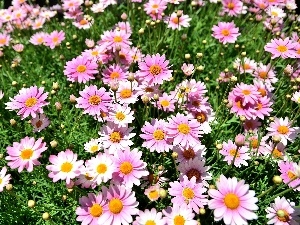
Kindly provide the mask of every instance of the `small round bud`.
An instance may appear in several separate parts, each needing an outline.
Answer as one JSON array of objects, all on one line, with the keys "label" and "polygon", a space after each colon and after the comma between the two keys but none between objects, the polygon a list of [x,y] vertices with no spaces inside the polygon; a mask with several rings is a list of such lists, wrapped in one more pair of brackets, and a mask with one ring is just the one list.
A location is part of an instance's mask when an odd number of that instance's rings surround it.
[{"label": "small round bud", "polygon": [[28,206],[29,208],[33,208],[35,205],[35,201],[33,200],[29,200],[28,202]]},{"label": "small round bud", "polygon": [[187,39],[187,34],[183,34],[181,37],[181,41],[182,39],[183,41]]},{"label": "small round bud", "polygon": [[12,126],[16,125],[16,121],[14,119],[10,119],[10,123]]},{"label": "small round bud", "polygon": [[283,181],[281,177],[277,175],[275,175],[272,179],[273,183],[277,185],[281,184]]},{"label": "small round bud", "polygon": [[296,82],[300,83],[300,77],[298,77],[294,80],[296,80]]},{"label": "small round bud", "polygon": [[159,192],[159,195],[161,199],[163,199],[167,197],[167,191],[166,190],[161,188]]},{"label": "small round bud", "polygon": [[153,21],[151,21],[150,24],[152,26],[154,26],[156,23]]},{"label": "small round bud", "polygon": [[44,212],[42,216],[43,220],[49,220],[50,218],[50,214],[47,212],[45,212],[45,214]]},{"label": "small round bud", "polygon": [[69,99],[70,99],[71,104],[72,103],[76,103],[76,97],[72,94],[71,94]]},{"label": "small round bud", "polygon": [[241,116],[239,117],[241,122],[245,122],[246,121],[246,117],[245,116]]},{"label": "small round bud", "polygon": [[272,138],[273,142],[275,143],[279,143],[281,141],[281,137],[277,135],[274,135]]},{"label": "small round bud", "polygon": [[182,15],[182,10],[178,10],[177,13],[177,17],[181,17]]},{"label": "small round bud", "polygon": [[241,54],[242,56],[246,56],[246,52],[242,52]]},{"label": "small round bud", "polygon": [[125,21],[125,19],[126,21],[128,17],[126,13],[122,13],[121,18],[121,19]]},{"label": "small round bud", "polygon": [[216,144],[216,148],[219,150],[223,149],[223,145],[221,143],[217,143],[219,144]]},{"label": "small round bud", "polygon": [[145,33],[144,32],[144,28],[140,28],[142,29],[139,29],[138,33],[141,34]]},{"label": "small round bud", "polygon": [[287,99],[291,99],[291,95],[289,94],[287,94],[286,97]]},{"label": "small round bud", "polygon": [[209,189],[216,189],[215,185],[211,185],[213,184],[209,185]]},{"label": "small round bud", "polygon": [[17,82],[16,81],[12,81],[12,86],[16,86],[17,84]]},{"label": "small round bud", "polygon": [[226,99],[224,99],[223,102],[225,104],[227,104],[229,101]]},{"label": "small round bud", "polygon": [[197,57],[199,58],[203,57],[203,53],[197,53]]},{"label": "small round bud", "polygon": [[199,214],[202,215],[203,215],[207,212],[206,211],[204,208],[200,208],[199,210]]},{"label": "small round bud", "polygon": [[71,188],[69,188],[66,190],[70,193],[74,190]]},{"label": "small round bud", "polygon": [[143,103],[146,104],[149,102],[149,97],[147,95],[143,95],[141,98]]},{"label": "small round bud", "polygon": [[232,102],[228,102],[226,105],[226,106],[228,109],[233,107],[233,103]]},{"label": "small round bud", "polygon": [[239,45],[237,44],[233,47],[238,48],[239,48]]},{"label": "small round bud", "polygon": [[202,43],[205,44],[208,42],[205,40],[203,40]]},{"label": "small round bud", "polygon": [[51,94],[53,95],[57,92],[55,90],[51,90]]},{"label": "small round bud", "polygon": [[131,82],[133,82],[135,80],[134,73],[129,73],[127,80]]},{"label": "small round bud", "polygon": [[173,152],[172,154],[172,158],[175,159],[179,158],[178,157],[178,153],[177,152]]},{"label": "small round bud", "polygon": [[5,186],[7,191],[11,191],[13,189],[13,185],[12,184],[8,184]]},{"label": "small round bud", "polygon": [[190,59],[191,55],[189,54],[185,54],[185,59]]},{"label": "small round bud", "polygon": [[62,106],[60,102],[55,102],[56,111],[57,110],[59,111],[62,110]]},{"label": "small round bud", "polygon": [[163,165],[159,165],[158,168],[159,171],[163,171],[164,170],[164,166]]},{"label": "small round bud", "polygon": [[52,88],[54,89],[52,90],[58,90],[59,89],[59,85],[58,82],[53,82]]},{"label": "small round bud", "polygon": [[269,117],[269,120],[273,122],[274,121],[274,117]]},{"label": "small round bud", "polygon": [[231,82],[237,82],[237,77],[236,76],[232,76],[230,79]]},{"label": "small round bud", "polygon": [[0,159],[3,159],[3,154],[1,152],[0,157]]},{"label": "small round bud", "polygon": [[243,146],[245,143],[245,136],[242,134],[238,134],[235,138],[235,144],[239,147]]},{"label": "small round bud", "polygon": [[257,167],[259,164],[259,162],[258,161],[254,161],[254,163]]},{"label": "small round bud", "polygon": [[225,73],[228,73],[229,71],[228,67],[227,69],[226,67],[224,70]]},{"label": "small round bud", "polygon": [[66,201],[67,197],[66,195],[63,195],[62,198],[63,201]]},{"label": "small round bud", "polygon": [[148,26],[151,22],[151,20],[147,20],[145,21]]},{"label": "small round bud", "polygon": [[198,71],[203,71],[204,69],[205,68],[201,65],[196,68]]},{"label": "small round bud", "polygon": [[54,140],[50,142],[50,146],[53,148],[56,148],[58,144],[59,143],[55,140]]},{"label": "small round bud", "polygon": [[154,100],[157,101],[159,100],[159,95],[158,94],[154,94],[153,97]]},{"label": "small round bud", "polygon": [[72,35],[72,38],[75,39],[77,38],[77,35],[73,34],[75,35]]}]

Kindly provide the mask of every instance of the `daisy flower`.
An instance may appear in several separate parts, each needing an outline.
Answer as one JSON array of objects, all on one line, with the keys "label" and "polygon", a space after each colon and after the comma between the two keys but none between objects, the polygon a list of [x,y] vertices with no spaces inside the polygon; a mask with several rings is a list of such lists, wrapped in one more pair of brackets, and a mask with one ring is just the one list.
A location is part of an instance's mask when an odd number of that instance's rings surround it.
[{"label": "daisy flower", "polygon": [[88,29],[92,27],[90,26],[92,26],[94,22],[94,18],[89,15],[86,15],[82,16],[84,17],[80,16],[75,20],[77,21],[73,21],[72,24],[76,27],[80,29]]},{"label": "daisy flower", "polygon": [[128,124],[132,123],[134,120],[135,119],[133,115],[134,113],[128,105],[113,104],[109,111],[107,120],[112,122],[116,124],[121,127],[125,127],[129,125]]},{"label": "daisy flower", "polygon": [[235,42],[240,34],[239,32],[239,28],[235,27],[235,26],[234,22],[219,22],[218,25],[214,25],[212,29],[213,33],[212,36],[217,39],[223,44],[230,43],[235,43]]},{"label": "daisy flower", "polygon": [[229,16],[236,16],[240,14],[242,14],[243,8],[243,2],[239,0],[222,0],[223,10],[221,11],[228,13]]},{"label": "daisy flower", "polygon": [[184,115],[177,112],[176,116],[172,116],[168,118],[168,123],[166,127],[166,131],[168,135],[172,140],[173,141],[173,145],[177,145],[180,144],[184,146],[188,146],[190,144],[192,145],[200,143],[199,138],[201,133],[200,128],[200,124],[194,119],[190,119]]},{"label": "daisy flower", "polygon": [[265,116],[270,116],[270,112],[274,111],[273,110],[271,107],[272,104],[271,99],[266,96],[265,97],[259,98],[257,101],[255,109],[256,111],[256,116],[263,120]]},{"label": "daisy flower", "polygon": [[105,187],[101,188],[106,195],[107,203],[103,208],[103,215],[106,218],[105,222],[104,222],[100,224],[114,225],[129,224],[133,222],[132,215],[137,215],[139,211],[137,207],[139,203],[136,201],[135,192],[132,191],[124,186],[116,185],[111,185],[108,189]]},{"label": "daisy flower", "polygon": [[200,208],[204,208],[204,205],[207,205],[208,200],[206,195],[202,195],[207,189],[203,187],[203,183],[196,183],[196,177],[192,177],[190,180],[187,176],[182,176],[184,177],[180,177],[180,182],[177,181],[169,183],[170,187],[168,190],[169,194],[174,197],[170,201],[175,205],[181,205],[185,204],[195,212],[198,213]]},{"label": "daisy flower", "polygon": [[161,90],[159,88],[160,85],[150,85],[146,82],[142,82],[139,86],[140,91],[138,93],[139,96],[147,96],[151,99],[153,98],[155,94],[159,96],[161,96]]},{"label": "daisy flower", "polygon": [[37,32],[39,33],[34,33],[36,34],[32,35],[29,41],[31,43],[34,45],[41,45],[45,43],[45,38],[47,34],[44,32]]},{"label": "daisy flower", "polygon": [[49,160],[52,164],[46,166],[46,169],[50,171],[49,175],[48,176],[53,179],[53,182],[57,182],[59,180],[66,180],[67,184],[71,183],[71,179],[78,177],[81,173],[81,169],[83,164],[83,160],[81,160],[77,161],[77,154],[73,153],[71,150],[67,149],[68,150],[59,152],[57,156],[55,155],[50,155]]},{"label": "daisy flower", "polygon": [[144,193],[148,198],[151,201],[155,201],[159,199],[160,195],[159,193],[161,189],[160,188],[159,184],[154,184],[156,185],[149,186],[149,187],[145,189]]},{"label": "daisy flower", "polygon": [[65,38],[65,34],[64,31],[59,31],[59,32],[55,30],[56,31],[54,31],[49,34],[45,36],[45,40],[44,44],[47,46],[48,46],[52,49],[54,49],[57,45],[58,47]]},{"label": "daisy flower", "polygon": [[281,174],[280,176],[283,180],[283,181],[286,185],[288,182],[288,186],[291,188],[294,188],[295,190],[300,191],[300,179],[297,175],[296,176],[297,172],[295,169],[297,165],[298,164],[294,162],[284,161],[282,160],[278,162],[278,164],[279,170]]},{"label": "daisy flower", "polygon": [[25,138],[21,139],[20,143],[16,142],[13,142],[13,146],[6,147],[8,156],[5,157],[5,159],[11,161],[7,163],[9,167],[13,169],[18,168],[19,173],[25,169],[29,172],[33,172],[33,166],[40,165],[38,158],[40,158],[42,152],[46,151],[47,150],[46,143],[42,142],[41,138],[35,141],[35,140],[32,136],[31,138],[26,136]]},{"label": "daisy flower", "polygon": [[50,120],[44,115],[46,114],[40,114],[35,117],[36,118],[31,119],[31,125],[32,125],[34,129],[33,128],[33,132],[39,132],[44,129],[50,124]]},{"label": "daisy flower", "polygon": [[110,154],[114,154],[115,152],[129,148],[129,146],[133,145],[133,141],[129,140],[137,134],[130,132],[134,129],[130,127],[120,127],[112,122],[108,122],[105,126],[102,127],[99,133],[100,137],[101,142],[102,141],[104,149],[108,149]]},{"label": "daisy flower", "polygon": [[[173,95],[168,95],[167,93],[163,93],[163,95],[159,97],[158,101],[157,102],[157,107],[162,110],[166,112],[173,112],[175,109],[175,105],[176,101]],[[156,107],[156,103],[154,102],[153,103]]]},{"label": "daisy flower", "polygon": [[128,72],[126,68],[122,67],[117,64],[111,64],[113,65],[109,65],[109,67],[103,70],[102,73],[103,77],[102,80],[105,84],[109,84],[111,81],[116,79],[118,81],[126,81],[128,76]]},{"label": "daisy flower", "polygon": [[120,182],[126,186],[128,188],[132,188],[134,184],[138,186],[140,185],[140,178],[144,176],[148,176],[149,174],[146,167],[147,165],[148,164],[141,160],[142,152],[137,150],[136,148],[132,150],[128,149],[123,150],[125,151],[117,151],[114,156],[113,159],[115,164],[117,168],[117,172],[113,174],[113,179]]},{"label": "daisy flower", "polygon": [[116,98],[117,96],[118,103],[122,104],[126,104],[135,103],[137,100],[138,102],[138,95],[140,88],[139,90],[138,83],[135,81],[132,82],[128,81],[124,81],[119,83],[119,87],[116,93]]},{"label": "daisy flower", "polygon": [[140,210],[137,217],[136,218],[136,224],[134,225],[165,225],[165,221],[163,217],[162,216],[162,212],[156,212],[158,211],[154,208],[150,209],[152,210],[146,209],[144,210],[146,211],[142,211]]},{"label": "daisy flower", "polygon": [[264,50],[271,53],[272,55],[272,59],[279,57],[286,58],[296,58],[297,56],[296,52],[294,49],[294,47],[298,44],[296,43],[295,43],[287,37],[288,38],[282,39],[272,39],[271,42],[267,43],[264,48]]},{"label": "daisy flower", "polygon": [[268,16],[269,16],[273,18],[282,18],[286,17],[286,13],[284,13],[284,10],[276,6],[271,6],[269,7],[265,10]]},{"label": "daisy flower", "polygon": [[93,153],[100,151],[102,148],[103,150],[102,144],[100,139],[99,138],[97,139],[92,139],[84,144],[84,149],[86,152]]},{"label": "daisy flower", "polygon": [[225,142],[224,141],[222,150],[220,150],[220,154],[224,156],[225,156],[224,161],[227,161],[228,165],[230,165],[234,159],[234,166],[239,167],[242,165],[248,166],[247,165],[249,164],[245,161],[251,159],[248,152],[249,151],[248,147],[244,146],[238,148],[230,139],[228,142],[228,143]]},{"label": "daisy flower", "polygon": [[110,95],[103,86],[99,90],[96,85],[93,85],[89,86],[85,86],[84,90],[79,92],[81,96],[82,97],[76,98],[77,104],[74,106],[77,108],[83,108],[84,110],[83,114],[88,114],[92,116],[99,115],[100,115],[100,112],[108,112],[108,108],[110,105],[112,99],[111,99]]},{"label": "daisy flower", "polygon": [[235,177],[231,178],[227,178],[223,175],[221,175],[219,181],[216,182],[217,189],[209,189],[208,194],[212,199],[208,203],[209,209],[214,210],[214,220],[219,222],[222,218],[226,225],[244,224],[248,224],[246,220],[255,220],[259,217],[252,211],[258,210],[258,207],[255,203],[259,200],[255,197],[255,193],[253,190],[249,190],[249,185],[245,184],[244,180],[238,181]]},{"label": "daisy flower", "polygon": [[252,74],[253,72],[257,67],[257,63],[253,60],[247,57],[243,57],[242,59],[238,58],[237,57],[233,63],[233,67],[237,69],[239,73],[247,73]]},{"label": "daisy flower", "polygon": [[269,81],[271,83],[275,83],[279,80],[276,77],[276,76],[275,72],[271,66],[271,64],[265,65],[261,63],[259,63],[254,71],[252,75],[256,78],[263,81]]},{"label": "daisy flower", "polygon": [[287,141],[294,142],[294,141],[297,136],[299,132],[299,127],[290,127],[292,126],[292,122],[289,121],[288,117],[283,118],[275,118],[274,121],[269,124],[269,125],[270,126],[265,129],[269,131],[267,135],[268,136],[278,136],[281,138],[281,142],[285,145],[287,145]]},{"label": "daisy flower", "polygon": [[167,123],[164,120],[152,119],[150,124],[147,120],[141,130],[143,132],[140,136],[144,141],[142,145],[142,147],[146,147],[147,148],[152,152],[157,151],[158,153],[163,152],[168,152],[172,147],[171,141],[170,140],[167,135],[166,128]]},{"label": "daisy flower", "polygon": [[49,103],[45,101],[48,95],[48,92],[44,93],[44,87],[37,88],[39,87],[35,86],[31,86],[33,87],[26,88],[22,88],[19,92],[14,98],[10,98],[11,102],[5,103],[7,109],[11,111],[12,110],[19,110],[17,114],[21,116],[21,120],[29,116],[30,114],[33,118],[37,117],[37,113],[43,114],[43,110],[42,107],[48,105]]},{"label": "daisy flower", "polygon": [[176,225],[180,224],[189,225],[198,225],[198,221],[194,220],[195,215],[192,210],[192,209],[187,206],[186,204],[180,204],[182,205],[175,204],[177,205],[173,205],[173,207],[168,207],[162,211],[165,218],[166,224],[171,225]]},{"label": "daisy flower", "polygon": [[96,195],[93,193],[88,193],[88,196],[84,196],[80,198],[79,197],[79,202],[80,206],[76,208],[77,221],[82,222],[82,224],[91,224],[89,225],[105,224],[108,217],[107,215],[104,215],[104,207],[107,205],[106,200],[106,195],[100,192]]},{"label": "daisy flower", "polygon": [[103,35],[101,35],[101,40],[96,44],[100,45],[103,45],[106,49],[111,50],[114,52],[117,50],[125,49],[130,48],[130,46],[132,43],[129,38],[130,38],[130,34],[126,33],[126,31],[122,30],[116,30],[112,31],[105,31]]},{"label": "daisy flower", "polygon": [[281,225],[298,225],[300,222],[300,210],[295,207],[295,203],[288,200],[284,197],[280,198],[279,196],[275,198],[274,203],[271,203],[269,208],[268,206],[266,209],[267,214],[266,217],[270,220],[266,223],[268,224]]},{"label": "daisy flower", "polygon": [[184,63],[181,67],[181,69],[186,76],[191,76],[195,71],[195,69],[193,64],[188,64]]},{"label": "daisy flower", "polygon": [[9,34],[1,33],[0,34],[0,47],[7,46],[9,46],[9,43],[11,39]]},{"label": "daisy flower", "polygon": [[95,189],[97,185],[97,184],[94,180],[92,176],[90,176],[89,171],[89,169],[84,166],[82,166],[81,169],[81,173],[77,178],[77,179],[74,184],[78,186],[81,185],[82,188],[90,188]]},{"label": "daisy flower", "polygon": [[11,47],[15,50],[15,51],[20,53],[21,52],[24,50],[24,45],[22,44],[16,44]]},{"label": "daisy flower", "polygon": [[236,96],[242,97],[243,101],[242,103],[244,107],[247,103],[253,104],[257,104],[256,103],[258,99],[260,94],[257,90],[257,89],[254,85],[250,85],[242,83],[240,83],[236,85],[233,90],[232,93]]},{"label": "daisy flower", "polygon": [[73,82],[85,83],[91,79],[95,79],[94,74],[98,73],[97,67],[98,69],[98,64],[94,61],[89,59],[88,57],[79,56],[69,61],[68,61],[64,67],[65,68],[63,72],[67,76],[67,80]]},{"label": "daisy flower", "polygon": [[172,70],[169,70],[170,66],[169,67],[169,62],[170,61],[166,60],[165,55],[161,56],[158,52],[156,55],[146,55],[143,61],[139,62],[138,65],[139,67],[138,76],[143,82],[147,82],[149,85],[158,84],[162,84],[165,80],[169,80],[172,76]]},{"label": "daisy flower", "polygon": [[2,192],[4,188],[8,183],[9,185],[9,180],[11,179],[11,175],[10,174],[6,174],[7,170],[7,169],[4,165],[4,168],[3,166],[0,172],[0,192]]},{"label": "daisy flower", "polygon": [[[163,12],[167,7],[168,2],[165,0],[149,0],[148,2],[144,4],[144,11],[146,11],[146,14],[150,16],[153,20],[161,20],[162,18],[162,14]],[[137,0],[133,0],[135,1]]]},{"label": "daisy flower", "polygon": [[[188,27],[190,26],[189,21],[190,23],[191,19],[188,15],[184,15],[182,12],[182,10],[178,10],[176,14],[176,12],[173,12],[170,16],[165,19],[165,23],[169,25],[167,27],[172,29],[173,30],[177,30],[175,29],[181,30],[182,27]],[[181,14],[179,17],[178,14]]]},{"label": "daisy flower", "polygon": [[[275,143],[271,141],[267,142],[265,141],[263,144],[263,149],[262,154],[267,156],[271,154],[272,154],[273,159],[282,160],[287,160],[287,157],[285,151],[285,147],[287,147],[280,142],[279,143]],[[264,137],[267,138],[269,137]]]},{"label": "daisy flower", "polygon": [[297,92],[293,93],[291,100],[299,104],[300,104],[300,91],[295,91]]},{"label": "daisy flower", "polygon": [[205,152],[206,148],[204,145],[198,144],[193,144],[195,145],[190,145],[186,147],[181,147],[183,146],[179,145],[174,146],[172,150],[178,154],[178,156],[176,159],[176,161],[180,163],[190,161],[188,160],[197,158],[201,159],[204,159]]}]

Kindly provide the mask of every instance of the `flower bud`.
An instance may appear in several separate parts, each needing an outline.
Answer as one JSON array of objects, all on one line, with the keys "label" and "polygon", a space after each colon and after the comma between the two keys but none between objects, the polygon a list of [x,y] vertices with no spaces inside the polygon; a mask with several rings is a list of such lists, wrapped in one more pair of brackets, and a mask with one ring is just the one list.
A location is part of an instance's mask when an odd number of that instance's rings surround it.
[{"label": "flower bud", "polygon": [[273,142],[275,143],[279,143],[281,141],[281,137],[277,135],[274,135],[272,138]]},{"label": "flower bud", "polygon": [[55,104],[56,110],[60,111],[62,108],[62,106],[60,102],[55,102]]},{"label": "flower bud", "polygon": [[239,147],[243,146],[245,142],[245,136],[242,134],[238,134],[235,138],[235,144]]},{"label": "flower bud", "polygon": [[47,212],[45,212],[45,214],[44,212],[42,216],[43,220],[49,220],[50,218],[50,214]]},{"label": "flower bud", "polygon": [[50,146],[53,148],[56,148],[58,144],[59,143],[55,140],[54,140],[50,142]]},{"label": "flower bud", "polygon": [[167,195],[167,191],[165,189],[161,188],[160,189],[159,194],[161,199],[167,198],[166,197]]},{"label": "flower bud", "polygon": [[58,90],[59,89],[59,85],[58,82],[53,82],[52,88],[54,89],[52,90]]},{"label": "flower bud", "polygon": [[12,126],[16,125],[16,121],[14,119],[10,119],[10,123]]},{"label": "flower bud", "polygon": [[207,212],[206,211],[204,208],[200,208],[199,210],[199,214],[202,215],[203,215]]},{"label": "flower bud", "polygon": [[275,175],[272,180],[274,184],[278,185],[282,183],[283,181],[281,177],[277,175]]},{"label": "flower bud", "polygon": [[5,186],[7,191],[11,191],[13,187],[13,185],[12,184],[8,184]]},{"label": "flower bud", "polygon": [[35,201],[33,200],[29,200],[28,202],[28,206],[29,208],[33,208],[35,205]]},{"label": "flower bud", "polygon": [[72,103],[76,103],[76,98],[72,93],[70,96],[70,102]]}]

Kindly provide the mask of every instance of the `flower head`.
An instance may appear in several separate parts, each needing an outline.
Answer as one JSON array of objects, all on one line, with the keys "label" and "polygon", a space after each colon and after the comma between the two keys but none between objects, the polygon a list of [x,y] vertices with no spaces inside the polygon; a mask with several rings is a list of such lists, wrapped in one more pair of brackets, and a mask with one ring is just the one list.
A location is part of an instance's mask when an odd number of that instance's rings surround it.
[{"label": "flower head", "polygon": [[219,22],[217,26],[215,24],[212,29],[213,33],[212,36],[217,39],[223,44],[230,43],[235,43],[235,42],[240,34],[239,32],[239,28],[236,28],[234,22]]}]

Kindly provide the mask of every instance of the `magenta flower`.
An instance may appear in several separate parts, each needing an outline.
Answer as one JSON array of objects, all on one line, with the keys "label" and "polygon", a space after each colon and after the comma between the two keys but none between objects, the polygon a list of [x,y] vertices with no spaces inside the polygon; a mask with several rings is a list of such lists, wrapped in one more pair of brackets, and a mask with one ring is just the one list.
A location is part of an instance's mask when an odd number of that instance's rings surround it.
[{"label": "magenta flower", "polygon": [[68,150],[59,152],[57,156],[55,155],[50,155],[49,160],[52,164],[46,166],[46,169],[50,171],[49,175],[48,176],[53,179],[53,182],[57,182],[59,180],[66,180],[66,183],[69,184],[71,183],[71,179],[78,177],[81,173],[81,169],[83,164],[83,160],[81,160],[77,161],[77,154],[74,154],[71,150],[67,149]]},{"label": "magenta flower", "polygon": [[245,183],[244,179],[238,182],[236,177],[231,178],[227,178],[223,175],[221,175],[220,180],[216,182],[217,190],[211,189],[207,192],[212,199],[208,201],[208,207],[214,211],[214,217],[215,221],[220,221],[222,218],[226,225],[247,224],[247,220],[254,220],[259,217],[252,211],[258,210],[258,207],[255,203],[259,200],[255,197],[255,192],[249,189],[249,185]]},{"label": "magenta flower", "polygon": [[168,152],[172,147],[171,141],[168,137],[166,131],[166,127],[167,123],[163,120],[152,119],[150,125],[150,123],[146,121],[143,127],[141,128],[142,134],[140,134],[140,137],[144,139],[142,146],[147,148],[152,152],[156,151],[160,153],[161,152]]},{"label": "magenta flower", "polygon": [[33,86],[28,88],[23,88],[20,90],[18,95],[14,96],[14,99],[10,98],[11,102],[5,103],[7,107],[6,108],[6,109],[13,110],[19,110],[17,114],[21,116],[21,120],[29,116],[30,114],[34,119],[37,115],[37,113],[43,113],[43,111],[42,107],[48,105],[49,103],[45,101],[48,95],[48,93],[43,93],[44,89],[44,87],[42,87],[38,88],[37,86]]},{"label": "magenta flower", "polygon": [[47,34],[48,33],[42,32],[38,32],[33,35],[31,37],[29,41],[31,43],[34,45],[41,45],[45,43],[45,38]]},{"label": "magenta flower", "polygon": [[99,117],[101,112],[107,113],[112,99],[107,91],[106,93],[105,87],[101,87],[99,90],[96,85],[92,85],[90,86],[85,86],[84,90],[79,92],[81,96],[82,97],[80,97],[76,99],[77,103],[75,106],[77,108],[83,108],[84,112],[82,113],[88,114],[92,116],[98,115]]},{"label": "magenta flower", "polygon": [[272,39],[271,42],[267,43],[264,48],[265,50],[266,51],[271,53],[272,55],[272,59],[279,57],[286,58],[297,58],[297,54],[294,48],[294,47],[298,44],[294,42],[287,37],[288,38],[282,39]]},{"label": "magenta flower", "polygon": [[116,50],[120,51],[122,49],[128,49],[132,43],[129,39],[130,38],[130,34],[123,30],[115,30],[113,31],[105,31],[103,35],[101,35],[101,39],[97,44],[102,46],[108,49],[109,50],[116,51]]},{"label": "magenta flower", "polygon": [[9,43],[11,39],[9,34],[1,33],[0,34],[0,47],[7,46],[9,46]]},{"label": "magenta flower", "polygon": [[[158,102],[157,100],[157,107],[162,110],[166,112],[173,112],[175,109],[175,103],[176,101],[173,95],[168,95],[167,93],[163,93],[163,95],[159,97]],[[156,103],[154,102],[153,103],[155,107],[156,105]]]},{"label": "magenta flower", "polygon": [[116,185],[111,185],[108,189],[105,187],[102,188],[104,194],[105,193],[106,194],[107,204],[103,206],[103,217],[107,218],[105,222],[100,224],[112,225],[131,224],[129,223],[133,222],[132,215],[137,215],[139,211],[137,207],[139,203],[136,201],[135,192],[132,191],[124,186]]},{"label": "magenta flower", "polygon": [[73,60],[67,62],[65,67],[64,74],[65,75],[67,76],[67,80],[74,82],[85,83],[90,80],[95,79],[94,74],[98,73],[97,67],[98,69],[98,65],[94,60],[90,60],[88,57],[78,56],[77,58],[71,59]]},{"label": "magenta flower", "polygon": [[217,26],[215,24],[212,29],[213,33],[212,36],[217,39],[223,44],[230,43],[235,43],[235,42],[240,34],[239,32],[239,28],[235,27],[235,26],[234,22],[219,22]]},{"label": "magenta flower", "polygon": [[2,192],[4,188],[8,183],[9,185],[9,180],[11,179],[11,175],[10,174],[6,174],[7,170],[7,169],[4,165],[4,168],[3,166],[0,172],[0,192]]},{"label": "magenta flower", "polygon": [[56,31],[54,31],[49,34],[45,36],[45,40],[44,43],[45,45],[51,47],[49,48],[53,49],[57,46],[61,44],[61,42],[65,39],[65,35],[64,31],[59,31],[59,32],[55,30]]},{"label": "magenta flower", "polygon": [[169,70],[170,66],[169,65],[169,61],[165,59],[165,55],[159,56],[161,55],[157,53],[156,55],[146,55],[144,59],[145,60],[138,63],[140,71],[138,73],[139,78],[144,82],[146,82],[150,85],[157,84],[162,84],[164,80],[169,80],[172,76],[172,70]]},{"label": "magenta flower", "polygon": [[281,197],[275,197],[275,202],[270,204],[270,207],[267,207],[265,211],[268,213],[266,216],[269,220],[266,224],[283,225],[298,225],[300,221],[300,211],[299,209],[295,207],[295,203],[288,200],[284,197],[280,198]]},{"label": "magenta flower", "polygon": [[5,157],[6,160],[9,160],[8,165],[9,166],[13,169],[18,168],[19,173],[24,170],[22,169],[27,169],[28,173],[33,171],[33,166],[40,165],[38,158],[40,158],[42,151],[43,153],[46,149],[47,151],[46,143],[42,142],[41,138],[35,141],[36,140],[32,137],[26,137],[22,139],[21,139],[20,143],[16,142],[13,142],[13,146],[6,147],[8,156]]},{"label": "magenta flower", "polygon": [[207,189],[203,187],[203,183],[196,183],[196,177],[192,177],[190,180],[187,176],[184,176],[180,178],[180,182],[176,181],[174,182],[170,182],[170,187],[168,190],[169,194],[173,197],[171,201],[174,205],[180,205],[187,204],[188,208],[192,208],[194,212],[198,213],[200,208],[204,208],[204,205],[207,205],[208,200],[206,195],[202,195]]},{"label": "magenta flower", "polygon": [[[162,19],[162,15],[163,11],[167,8],[168,1],[164,0],[150,0],[144,4],[144,11],[146,11],[146,14],[150,16],[151,16],[152,19],[155,20],[159,19],[160,20]],[[133,0],[136,1],[138,0]]]},{"label": "magenta flower", "polygon": [[147,165],[148,164],[141,160],[142,152],[137,150],[138,149],[134,149],[130,151],[130,149],[126,149],[123,151],[117,151],[115,154],[113,159],[115,164],[117,168],[117,172],[113,174],[113,177],[114,181],[118,181],[122,184],[123,184],[128,188],[132,188],[134,183],[136,186],[140,185],[140,178],[149,175],[149,173],[146,167]]},{"label": "magenta flower", "polygon": [[102,79],[103,83],[108,84],[112,81],[116,80],[119,81],[126,81],[128,76],[128,72],[126,68],[124,67],[122,67],[117,64],[111,64],[113,65],[109,65],[109,67],[103,70],[102,75],[103,73],[103,77]]},{"label": "magenta flower", "polygon": [[183,147],[180,145],[173,146],[173,152],[175,152],[179,155],[178,156],[176,159],[176,161],[180,163],[190,161],[188,160],[197,158],[203,160],[204,160],[204,156],[206,152],[205,153],[206,148],[204,145],[200,144],[193,144],[195,145],[190,145],[186,147]]},{"label": "magenta flower", "polygon": [[229,16],[239,16],[237,15],[242,14],[243,8],[243,2],[239,0],[222,0],[222,7],[223,5],[222,13],[224,12],[228,13]]}]

